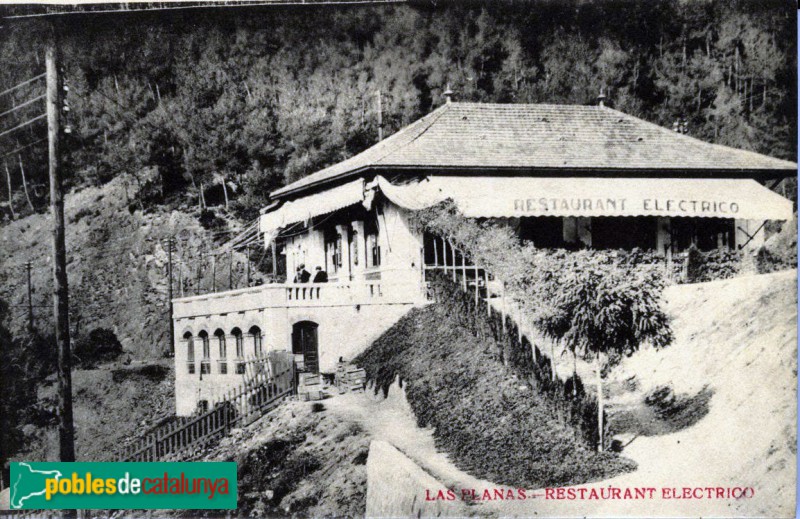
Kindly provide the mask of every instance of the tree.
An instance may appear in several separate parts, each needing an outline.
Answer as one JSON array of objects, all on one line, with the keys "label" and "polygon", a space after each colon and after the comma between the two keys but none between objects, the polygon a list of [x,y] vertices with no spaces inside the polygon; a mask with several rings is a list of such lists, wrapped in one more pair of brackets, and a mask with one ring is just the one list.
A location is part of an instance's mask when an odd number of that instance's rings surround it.
[{"label": "tree", "polygon": [[598,450],[603,450],[604,434],[603,371],[605,367],[603,356],[631,354],[646,342],[655,347],[664,347],[672,341],[672,334],[668,318],[661,308],[661,297],[665,284],[662,272],[656,265],[639,265],[617,261],[604,252],[584,251],[570,254],[557,283],[559,288],[545,304],[553,305],[556,325],[544,328],[543,332],[555,340],[563,340],[569,349],[585,358],[594,357],[597,382],[598,416]]}]

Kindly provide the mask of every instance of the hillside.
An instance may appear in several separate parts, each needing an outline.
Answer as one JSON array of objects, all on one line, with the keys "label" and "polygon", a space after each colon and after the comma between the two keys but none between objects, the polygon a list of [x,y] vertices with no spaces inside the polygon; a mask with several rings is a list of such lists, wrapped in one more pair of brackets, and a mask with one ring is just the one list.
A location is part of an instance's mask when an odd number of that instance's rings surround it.
[{"label": "hillside", "polygon": [[[783,0],[752,2],[620,2],[527,0],[522,2],[414,1],[404,5],[248,8],[186,11],[178,16],[105,17],[100,24],[78,17],[64,17],[61,35],[70,110],[64,121],[73,130],[64,143],[66,181],[70,187],[104,183],[123,173],[158,167],[160,183],[148,196],[160,200],[173,197],[214,207],[228,197],[236,213],[252,219],[271,190],[358,153],[378,141],[378,119],[386,136],[440,106],[448,84],[461,101],[519,103],[593,104],[602,90],[610,106],[670,129],[680,119],[693,137],[791,159],[795,158],[796,100],[796,31],[792,6]],[[5,153],[22,147],[21,157],[9,156],[11,205],[18,214],[29,212],[18,162],[23,162],[33,206],[46,206],[47,161],[40,141],[45,127],[40,121],[26,133],[2,131],[0,146]],[[0,92],[41,74],[46,24],[8,22],[0,43]],[[4,113],[44,91],[41,81],[0,97],[3,131],[38,115],[41,105],[33,103],[10,115]],[[3,192],[0,219],[12,215]],[[784,186],[791,195],[796,182]]]},{"label": "hillside", "polygon": [[[178,237],[174,256],[174,288],[176,297],[180,295],[178,284],[179,276],[192,288],[199,263],[199,252],[209,251],[222,240],[201,226],[194,207],[179,210],[153,209],[144,211],[135,203],[138,183],[131,177],[123,175],[101,187],[92,187],[72,192],[65,197],[66,242],[71,324],[74,342],[95,328],[111,328],[127,352],[137,359],[158,358],[168,351],[169,320],[167,294],[167,253],[164,239]],[[36,328],[44,333],[52,330],[51,217],[47,214],[35,214],[0,226],[0,298],[13,307],[9,327],[14,337],[23,333],[27,322],[27,297],[25,262],[32,262],[33,299]],[[225,287],[228,281],[227,268],[217,271],[218,287]],[[204,289],[210,289],[210,274],[202,271]],[[245,258],[237,253],[234,260],[240,266]],[[236,282],[241,283],[241,272],[236,272]]]},{"label": "hillside", "polygon": [[[665,295],[667,310],[673,320],[675,343],[659,352],[645,347],[611,371],[607,385],[612,426],[627,431],[617,434],[627,444],[622,455],[636,463],[636,469],[625,474],[580,486],[614,487],[752,486],[756,492],[754,499],[620,502],[614,501],[591,502],[594,516],[649,515],[655,507],[678,516],[789,516],[794,510],[796,443],[796,270],[715,282],[669,287]],[[516,483],[508,478],[517,468],[508,464],[505,477],[484,478],[492,466],[485,463],[486,449],[471,450],[472,462],[466,462],[449,445],[449,431],[436,426],[422,430],[431,415],[452,416],[454,410],[486,397],[486,389],[505,394],[520,383],[511,375],[504,381],[496,378],[497,367],[458,338],[459,331],[451,329],[449,342],[436,339],[442,317],[433,306],[413,313],[388,332],[398,346],[392,351],[381,347],[382,339],[362,359],[380,381],[397,372],[408,400],[392,394],[404,392],[394,385],[387,400],[364,398],[358,402],[334,403],[378,438],[390,442],[435,477],[456,488]],[[483,503],[481,513],[524,516],[543,515],[578,517],[586,515],[587,501],[532,501]],[[497,440],[497,422],[513,430],[515,422],[504,408],[494,407],[494,418],[474,413],[469,420],[452,419],[453,427],[465,428],[490,443]],[[436,391],[435,379],[467,366],[479,372],[487,384],[468,378],[449,378],[450,386],[434,394],[443,394],[420,409],[418,392]],[[652,398],[666,389],[667,398]]]},{"label": "hillside", "polygon": [[[123,441],[174,412],[174,392],[171,360],[163,357],[169,350],[169,322],[167,292],[167,255],[164,238],[178,238],[173,256],[175,297],[180,296],[179,279],[189,291],[196,287],[198,267],[203,266],[200,279],[203,290],[211,289],[210,261],[200,262],[197,255],[218,245],[231,234],[214,234],[200,225],[197,208],[181,206],[175,210],[157,209],[143,210],[136,201],[138,185],[135,179],[122,174],[104,186],[73,191],[66,196],[65,215],[72,348],[96,329],[110,329],[122,345],[123,354],[113,362],[101,362],[96,369],[83,369],[79,358],[73,374],[73,391],[77,457],[82,460],[109,460]],[[36,213],[0,226],[0,304],[10,305],[2,326],[11,336],[3,351],[4,359],[19,359],[26,368],[21,372],[5,365],[7,398],[3,418],[14,440],[4,445],[3,458],[38,460],[50,459],[57,445],[55,425],[55,375],[46,376],[54,365],[45,356],[52,351],[52,324],[51,217]],[[26,342],[28,318],[25,262],[32,263],[33,302],[36,333],[41,335],[41,352]],[[244,283],[244,255],[235,252],[233,278],[238,287]],[[228,288],[227,254],[217,273],[217,286]],[[253,264],[253,279],[260,277]]]},{"label": "hillside", "polygon": [[[592,442],[585,439],[580,430],[565,420],[565,409],[542,392],[536,383],[517,374],[502,363],[498,344],[488,337],[480,338],[473,335],[455,314],[459,311],[440,302],[412,310],[354,361],[365,368],[376,389],[387,393],[398,378],[420,427],[432,427],[438,449],[447,454],[459,468],[477,477],[505,485],[529,488],[575,484],[604,479],[635,468],[635,464],[612,453],[596,453]],[[596,414],[596,407],[587,408],[583,412]]]}]

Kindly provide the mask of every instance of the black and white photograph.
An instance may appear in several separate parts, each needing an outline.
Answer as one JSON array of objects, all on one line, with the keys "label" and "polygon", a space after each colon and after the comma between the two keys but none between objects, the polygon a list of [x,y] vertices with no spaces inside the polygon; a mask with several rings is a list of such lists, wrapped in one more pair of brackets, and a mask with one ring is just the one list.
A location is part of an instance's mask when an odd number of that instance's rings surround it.
[{"label": "black and white photograph", "polygon": [[630,517],[797,517],[797,269],[798,115],[797,4],[782,0],[287,0],[33,3],[0,2],[0,516],[45,518]]}]

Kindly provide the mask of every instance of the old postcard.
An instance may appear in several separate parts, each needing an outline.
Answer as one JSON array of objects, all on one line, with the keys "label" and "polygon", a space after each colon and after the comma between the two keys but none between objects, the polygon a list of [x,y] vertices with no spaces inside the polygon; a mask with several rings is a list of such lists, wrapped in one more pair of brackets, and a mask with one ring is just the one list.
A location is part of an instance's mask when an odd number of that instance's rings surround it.
[{"label": "old postcard", "polygon": [[108,518],[161,517],[795,517],[797,469],[797,10],[789,1],[666,0],[640,1],[583,0],[255,0],[251,1],[22,3],[0,1],[0,408],[0,516]]}]

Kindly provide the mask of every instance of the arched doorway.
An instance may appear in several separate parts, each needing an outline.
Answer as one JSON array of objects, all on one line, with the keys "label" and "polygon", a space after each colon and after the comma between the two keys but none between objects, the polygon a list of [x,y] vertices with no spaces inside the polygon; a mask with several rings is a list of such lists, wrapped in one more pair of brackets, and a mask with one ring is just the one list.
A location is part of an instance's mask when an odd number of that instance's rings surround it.
[{"label": "arched doorway", "polygon": [[319,373],[318,330],[318,324],[310,321],[301,321],[293,324],[292,335],[292,352],[296,355],[303,355],[304,364],[307,371],[314,373]]}]

